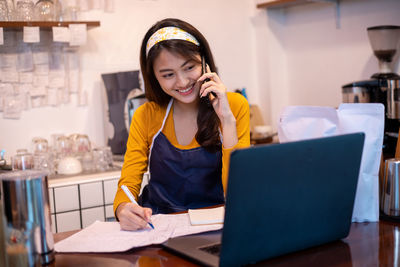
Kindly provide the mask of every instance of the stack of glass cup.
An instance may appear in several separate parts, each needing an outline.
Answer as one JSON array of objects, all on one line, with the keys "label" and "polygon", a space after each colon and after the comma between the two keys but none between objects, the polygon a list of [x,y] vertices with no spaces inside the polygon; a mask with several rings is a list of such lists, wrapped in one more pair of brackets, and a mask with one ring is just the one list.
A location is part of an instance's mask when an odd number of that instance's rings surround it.
[{"label": "stack of glass cup", "polygon": [[82,172],[86,173],[95,172],[102,172],[110,170],[113,168],[113,160],[111,148],[108,146],[102,146],[93,148],[87,135],[75,133],[68,136],[61,134],[51,134],[51,145],[50,147],[48,140],[42,137],[36,137],[32,139],[32,154],[26,149],[18,149],[16,154],[11,158],[12,162],[12,166],[14,170],[26,170],[31,169],[47,171],[50,175],[56,175],[59,162],[67,158],[73,158],[81,163]]}]

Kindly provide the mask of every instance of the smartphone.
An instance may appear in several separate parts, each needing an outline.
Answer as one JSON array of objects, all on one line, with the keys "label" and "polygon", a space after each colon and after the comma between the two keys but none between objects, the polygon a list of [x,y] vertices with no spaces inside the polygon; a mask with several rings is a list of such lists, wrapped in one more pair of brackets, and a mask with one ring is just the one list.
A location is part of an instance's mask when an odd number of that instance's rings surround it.
[{"label": "smartphone", "polygon": [[[202,67],[202,74],[206,73],[207,71],[206,66],[207,68],[207,62],[206,64],[205,58],[203,55],[201,59]],[[211,104],[210,99],[210,92],[206,97],[208,103],[209,101],[209,104]],[[210,81],[210,79],[208,78],[204,80],[203,83]],[[216,96],[217,95],[213,92],[211,92],[211,93],[215,98]]]}]

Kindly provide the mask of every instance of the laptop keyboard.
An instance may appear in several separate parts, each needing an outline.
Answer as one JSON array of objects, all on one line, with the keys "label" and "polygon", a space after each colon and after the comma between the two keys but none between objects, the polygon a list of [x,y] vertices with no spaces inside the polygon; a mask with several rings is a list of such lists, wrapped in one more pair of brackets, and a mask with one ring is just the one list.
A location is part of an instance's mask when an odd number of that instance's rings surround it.
[{"label": "laptop keyboard", "polygon": [[199,249],[203,251],[213,255],[218,256],[220,255],[221,247],[221,243],[216,243],[218,244],[207,245],[209,246],[200,247]]}]

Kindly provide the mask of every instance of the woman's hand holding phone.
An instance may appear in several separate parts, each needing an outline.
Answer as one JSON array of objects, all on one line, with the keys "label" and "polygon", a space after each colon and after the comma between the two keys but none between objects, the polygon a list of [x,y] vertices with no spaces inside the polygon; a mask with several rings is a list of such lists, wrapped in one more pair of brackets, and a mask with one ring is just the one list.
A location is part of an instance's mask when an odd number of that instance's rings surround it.
[{"label": "woman's hand holding phone", "polygon": [[199,94],[200,94],[200,97],[208,97],[216,113],[220,120],[223,126],[225,122],[236,121],[231,111],[227,97],[226,92],[227,91],[225,86],[219,77],[215,72],[210,72],[210,69],[208,65],[204,66],[205,71],[202,75],[198,80],[198,82],[202,83]]}]

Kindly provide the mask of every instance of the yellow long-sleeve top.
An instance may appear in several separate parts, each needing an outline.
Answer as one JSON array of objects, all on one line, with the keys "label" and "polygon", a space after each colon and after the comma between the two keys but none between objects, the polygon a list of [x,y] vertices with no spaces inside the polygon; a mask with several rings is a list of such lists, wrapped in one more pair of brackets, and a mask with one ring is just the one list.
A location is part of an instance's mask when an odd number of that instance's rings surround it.
[{"label": "yellow long-sleeve top", "polygon": [[[135,112],[131,123],[126,152],[116,195],[114,201],[114,213],[121,202],[131,202],[121,188],[121,185],[126,185],[137,200],[140,191],[143,175],[147,170],[148,166],[148,158],[153,137],[160,130],[166,111],[166,107],[162,107],[153,102],[147,102],[139,107]],[[233,149],[250,146],[250,120],[249,105],[246,99],[240,94],[227,92],[227,96],[231,110],[236,119],[236,123],[238,142],[234,147],[228,149],[222,148],[222,183],[225,193],[227,184],[229,160],[230,154]],[[179,144],[175,135],[172,106],[162,131],[172,145],[180,149],[192,149],[200,146],[194,137],[190,144],[185,146]]]}]

